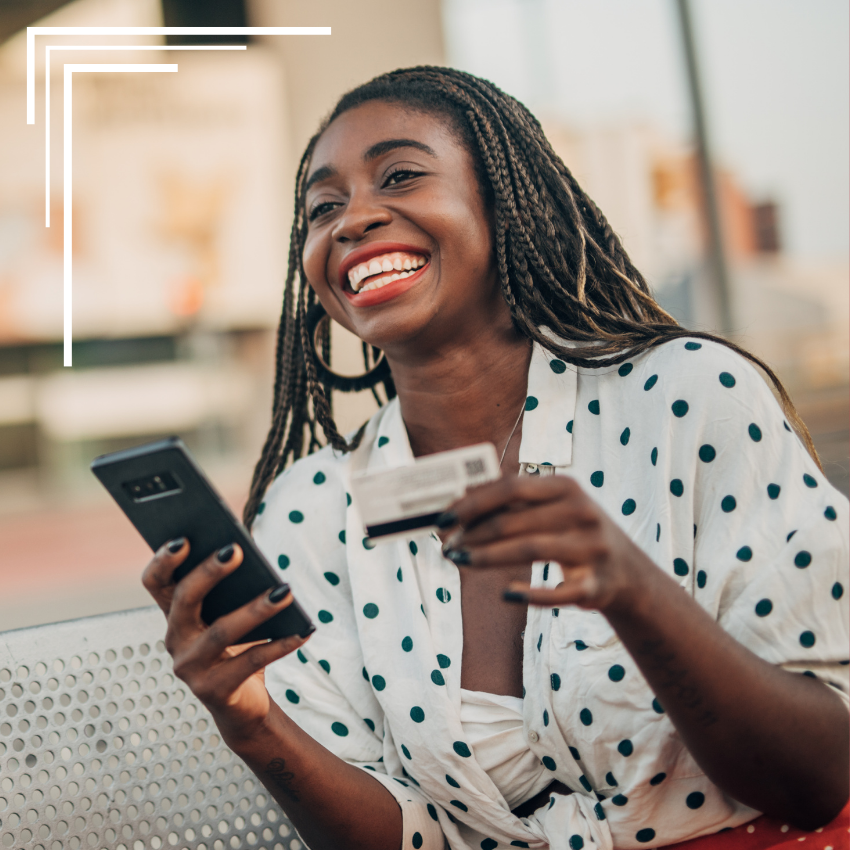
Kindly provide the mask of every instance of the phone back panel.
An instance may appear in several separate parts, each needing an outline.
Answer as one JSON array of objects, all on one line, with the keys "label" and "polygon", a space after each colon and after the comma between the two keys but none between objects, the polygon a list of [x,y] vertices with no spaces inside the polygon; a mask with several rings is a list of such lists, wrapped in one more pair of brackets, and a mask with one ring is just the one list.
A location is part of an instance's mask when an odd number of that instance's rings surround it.
[{"label": "phone back panel", "polygon": [[[174,576],[178,581],[208,556],[229,543],[237,543],[244,552],[243,562],[235,572],[226,577],[207,594],[202,605],[202,618],[208,624],[282,583],[279,574],[260,553],[245,527],[238,521],[196,464],[179,438],[171,438],[135,448],[98,457],[92,464],[92,471],[106,488],[154,552],[166,542],[182,536],[188,539],[190,550],[188,557],[175,571]],[[293,603],[237,642],[242,642],[297,634],[305,635],[312,631],[310,620],[297,603]]]}]

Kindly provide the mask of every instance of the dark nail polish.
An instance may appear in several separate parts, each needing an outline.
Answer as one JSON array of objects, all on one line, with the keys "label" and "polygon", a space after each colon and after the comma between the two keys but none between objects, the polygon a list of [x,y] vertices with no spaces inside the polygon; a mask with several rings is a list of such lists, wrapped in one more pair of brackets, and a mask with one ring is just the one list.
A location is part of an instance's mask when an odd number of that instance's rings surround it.
[{"label": "dark nail polish", "polygon": [[314,633],[318,629],[312,622],[302,636],[304,638],[306,638]]},{"label": "dark nail polish", "polygon": [[268,595],[268,601],[273,604],[276,604],[284,599],[290,591],[290,588],[288,584],[284,584],[271,590]]},{"label": "dark nail polish", "polygon": [[456,514],[452,511],[446,511],[439,516],[436,520],[435,523],[438,528],[445,529],[457,524],[458,519]]},{"label": "dark nail polish", "polygon": [[222,564],[229,562],[233,556],[234,552],[234,548],[233,544],[228,544],[218,551],[216,556],[218,561]]},{"label": "dark nail polish", "polygon": [[465,565],[469,565],[471,561],[471,557],[469,551],[465,549],[448,549],[450,550],[445,554],[448,559],[453,561],[457,566]]},{"label": "dark nail polish", "polygon": [[186,541],[185,537],[181,537],[171,541],[167,545],[167,551],[172,554],[175,554],[180,551],[183,547]]},{"label": "dark nail polish", "polygon": [[503,593],[503,599],[508,602],[528,602],[528,597],[527,593],[521,591],[517,591],[506,589]]}]

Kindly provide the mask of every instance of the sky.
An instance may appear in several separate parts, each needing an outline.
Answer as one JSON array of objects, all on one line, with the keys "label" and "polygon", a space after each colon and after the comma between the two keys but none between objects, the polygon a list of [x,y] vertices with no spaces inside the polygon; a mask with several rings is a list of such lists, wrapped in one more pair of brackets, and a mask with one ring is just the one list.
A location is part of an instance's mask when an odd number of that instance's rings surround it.
[{"label": "sky", "polygon": [[[850,5],[844,0],[690,0],[712,150],[716,162],[731,169],[754,200],[773,199],[780,203],[782,232],[787,253],[802,261],[846,262],[850,248]],[[690,139],[692,123],[676,0],[443,0],[448,61],[453,65],[488,78],[538,112],[558,114],[565,122],[580,126],[627,121],[648,121],[675,138]]]}]

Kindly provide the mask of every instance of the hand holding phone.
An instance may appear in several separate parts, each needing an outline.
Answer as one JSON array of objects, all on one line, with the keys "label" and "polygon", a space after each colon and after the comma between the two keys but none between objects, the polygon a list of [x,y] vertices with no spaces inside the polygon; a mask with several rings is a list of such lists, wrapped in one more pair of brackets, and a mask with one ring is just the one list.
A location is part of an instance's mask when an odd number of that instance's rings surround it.
[{"label": "hand holding phone", "polygon": [[143,582],[165,614],[168,622],[165,644],[174,661],[174,672],[210,710],[225,739],[232,744],[249,735],[266,719],[273,704],[265,687],[263,671],[267,665],[299,648],[316,628],[254,544],[247,530],[238,522],[199,469],[180,440],[173,438],[98,458],[92,464],[93,471],[155,552],[143,575]]},{"label": "hand holding phone", "polygon": [[201,619],[201,602],[224,578],[231,577],[244,565],[242,549],[237,545],[227,546],[202,561],[182,580],[174,583],[173,576],[190,554],[189,542],[182,537],[161,547],[143,572],[143,583],[165,613],[168,623],[165,644],[173,659],[174,672],[210,711],[225,740],[232,746],[248,738],[268,717],[273,705],[264,683],[264,667],[299,648],[308,638],[295,634],[275,640],[244,643],[240,636],[288,610],[295,604],[288,586],[284,584],[219,618],[209,628]]}]

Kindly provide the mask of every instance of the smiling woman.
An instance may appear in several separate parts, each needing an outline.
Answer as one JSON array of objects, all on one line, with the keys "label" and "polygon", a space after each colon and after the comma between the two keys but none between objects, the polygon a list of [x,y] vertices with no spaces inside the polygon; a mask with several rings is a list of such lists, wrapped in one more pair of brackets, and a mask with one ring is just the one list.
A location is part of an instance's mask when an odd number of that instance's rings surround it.
[{"label": "smiling woman", "polygon": [[[324,848],[567,848],[659,847],[744,824],[765,812],[810,830],[833,820],[848,800],[848,504],[824,479],[804,426],[772,372],[784,411],[750,363],[757,359],[721,339],[681,328],[658,306],[603,216],[553,152],[533,115],[490,83],[449,68],[413,68],[380,77],[344,96],[307,147],[297,175],[295,217],[278,343],[273,419],[244,515],[262,549],[286,574],[303,606],[322,624],[307,645],[278,641],[235,654],[227,644],[292,600],[260,600],[204,629],[198,614],[201,597],[242,559],[232,546],[173,588],[168,577],[187,552],[185,542],[157,553],[145,580],[167,614],[175,669],[212,712],[224,738],[272,791],[313,850]],[[374,544],[348,494],[351,473],[409,464],[415,457],[487,441],[502,455],[502,478],[468,492],[439,519],[439,533]],[[382,352],[390,372],[375,370],[392,400],[355,434],[344,438],[334,424],[313,341],[321,311]]]}]

